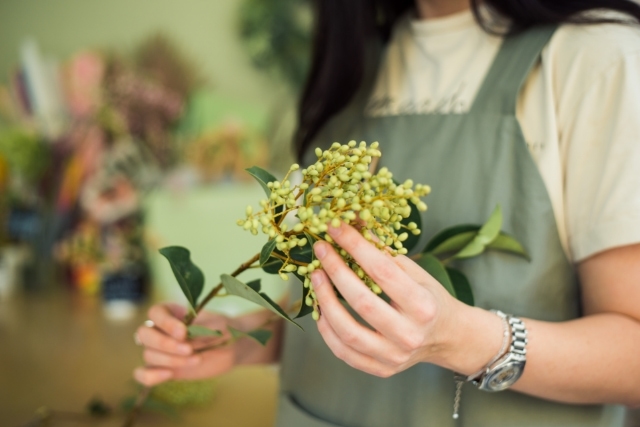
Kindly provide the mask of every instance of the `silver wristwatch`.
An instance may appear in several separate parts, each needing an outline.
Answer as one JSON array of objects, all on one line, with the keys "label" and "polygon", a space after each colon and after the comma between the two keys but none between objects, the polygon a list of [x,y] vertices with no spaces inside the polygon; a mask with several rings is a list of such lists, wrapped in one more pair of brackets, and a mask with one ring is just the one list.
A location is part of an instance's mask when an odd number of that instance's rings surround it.
[{"label": "silver wristwatch", "polygon": [[499,311],[494,312],[502,318],[507,320],[511,333],[511,344],[508,352],[485,370],[480,376],[472,380],[473,384],[477,386],[480,390],[495,392],[504,390],[512,386],[521,376],[525,367],[526,359],[527,330],[523,321],[519,318],[508,315]]}]

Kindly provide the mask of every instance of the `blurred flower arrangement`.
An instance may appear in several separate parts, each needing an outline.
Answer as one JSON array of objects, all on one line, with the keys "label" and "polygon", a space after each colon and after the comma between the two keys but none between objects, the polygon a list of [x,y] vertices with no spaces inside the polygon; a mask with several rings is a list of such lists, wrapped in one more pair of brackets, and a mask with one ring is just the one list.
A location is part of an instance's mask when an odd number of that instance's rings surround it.
[{"label": "blurred flower arrangement", "polygon": [[203,89],[206,84],[197,69],[167,37],[156,35],[146,40],[131,54],[94,50],[81,51],[59,66],[41,56],[34,42],[28,42],[22,47],[20,65],[9,85],[0,89],[0,247],[25,243],[44,260],[53,257],[60,264],[73,287],[90,294],[102,290],[106,297],[140,300],[147,276],[142,233],[144,196],[173,170],[185,165],[196,172],[198,182],[212,182],[240,176],[238,172],[249,165],[263,164],[267,150],[265,140],[239,123],[226,124],[201,135],[183,135],[178,132],[180,121],[186,114],[190,98]]}]

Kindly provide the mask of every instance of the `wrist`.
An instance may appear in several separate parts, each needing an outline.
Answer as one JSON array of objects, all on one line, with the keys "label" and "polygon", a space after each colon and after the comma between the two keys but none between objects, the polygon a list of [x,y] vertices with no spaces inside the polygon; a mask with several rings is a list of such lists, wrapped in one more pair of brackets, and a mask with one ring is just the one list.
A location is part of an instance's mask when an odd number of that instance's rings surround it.
[{"label": "wrist", "polygon": [[459,302],[461,306],[453,322],[453,327],[450,333],[446,334],[446,339],[442,346],[442,351],[435,363],[442,367],[467,376],[476,373],[488,364],[500,351],[504,343],[504,325],[500,317],[490,311],[475,307],[471,307]]}]

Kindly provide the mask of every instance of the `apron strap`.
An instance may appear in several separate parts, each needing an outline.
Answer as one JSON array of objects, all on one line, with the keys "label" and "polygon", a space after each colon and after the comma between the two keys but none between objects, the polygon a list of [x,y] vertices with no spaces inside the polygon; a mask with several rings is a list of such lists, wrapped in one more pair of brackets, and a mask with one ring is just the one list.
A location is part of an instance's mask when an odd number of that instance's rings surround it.
[{"label": "apron strap", "polygon": [[473,103],[470,112],[479,111],[506,114],[515,116],[517,99],[523,84],[531,70],[538,60],[543,49],[547,44],[558,27],[554,25],[540,25],[518,34],[506,36],[498,53],[486,76],[484,81]]}]

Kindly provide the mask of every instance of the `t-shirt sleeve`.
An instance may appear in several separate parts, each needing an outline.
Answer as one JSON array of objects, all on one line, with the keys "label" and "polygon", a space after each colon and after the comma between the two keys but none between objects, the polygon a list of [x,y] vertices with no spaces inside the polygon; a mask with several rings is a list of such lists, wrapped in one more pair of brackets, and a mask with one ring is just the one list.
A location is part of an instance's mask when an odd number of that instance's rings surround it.
[{"label": "t-shirt sleeve", "polygon": [[559,110],[560,141],[564,162],[565,209],[568,238],[574,261],[578,262],[601,251],[616,247],[640,243],[640,52],[626,54],[606,67],[589,86],[585,87]]}]

